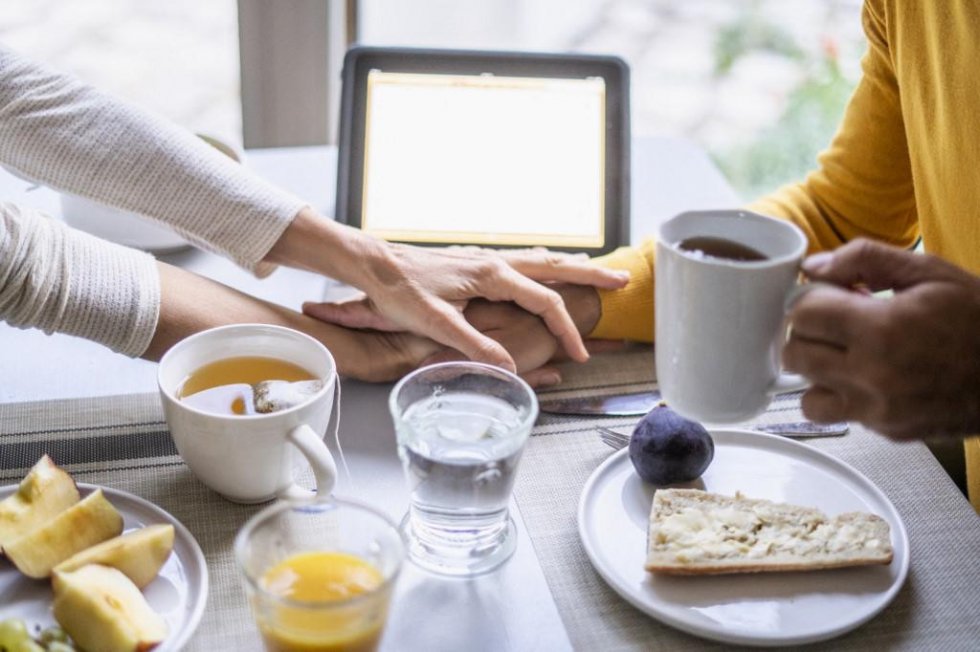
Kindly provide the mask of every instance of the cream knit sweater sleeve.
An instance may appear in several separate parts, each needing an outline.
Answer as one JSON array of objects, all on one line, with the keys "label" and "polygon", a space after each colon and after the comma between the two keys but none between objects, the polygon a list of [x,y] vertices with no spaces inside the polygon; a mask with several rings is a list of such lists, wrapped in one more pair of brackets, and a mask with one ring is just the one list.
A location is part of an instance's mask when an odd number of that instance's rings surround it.
[{"label": "cream knit sweater sleeve", "polygon": [[[0,46],[0,164],[47,185],[134,211],[166,223],[199,246],[226,256],[262,277],[272,272],[274,266],[260,262],[305,203],[262,181],[188,132],[141,109],[93,89],[74,78],[28,61]],[[0,318],[20,327],[36,326],[51,331],[69,332],[93,339],[128,355],[141,355],[152,338],[159,310],[159,279],[150,257],[85,236],[39,215],[0,204]]]},{"label": "cream knit sweater sleeve", "polygon": [[14,327],[37,327],[48,333],[63,332],[99,342],[118,352],[137,357],[146,349],[155,330],[160,300],[160,286],[155,262],[151,256],[71,229],[61,222],[13,204],[0,202],[0,317]]}]

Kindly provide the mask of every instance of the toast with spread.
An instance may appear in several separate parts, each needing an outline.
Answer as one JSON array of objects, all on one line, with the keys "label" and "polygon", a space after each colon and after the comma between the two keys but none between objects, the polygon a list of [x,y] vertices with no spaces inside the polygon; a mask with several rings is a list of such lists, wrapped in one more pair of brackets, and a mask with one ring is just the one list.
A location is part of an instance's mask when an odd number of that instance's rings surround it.
[{"label": "toast with spread", "polygon": [[733,497],[691,489],[657,489],[650,516],[646,570],[658,574],[690,575],[814,570],[890,563],[893,557],[889,524],[879,516],[862,512],[846,513],[830,518],[817,509],[744,497],[738,493]]}]

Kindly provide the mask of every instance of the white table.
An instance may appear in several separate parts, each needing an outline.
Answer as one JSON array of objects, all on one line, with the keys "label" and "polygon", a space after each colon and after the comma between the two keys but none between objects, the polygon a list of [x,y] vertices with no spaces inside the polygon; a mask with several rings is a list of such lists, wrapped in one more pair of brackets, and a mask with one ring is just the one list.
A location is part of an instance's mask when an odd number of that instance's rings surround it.
[{"label": "white table", "polygon": [[[517,554],[502,570],[473,581],[436,580],[411,566],[401,579],[387,639],[400,650],[464,649],[469,650],[564,650],[572,647],[515,503],[511,503],[521,536]],[[0,323],[0,403],[5,403],[154,392],[156,364],[119,356],[98,345],[72,337],[17,330]],[[635,140],[633,154],[632,230],[634,242],[652,232],[657,222],[683,210],[734,206],[738,199],[706,155],[689,141],[655,138]],[[341,428],[354,482],[348,485],[342,478],[338,493],[354,492],[367,501],[387,504],[395,516],[407,506],[400,465],[395,454],[391,422],[384,408],[388,386],[344,381]],[[259,174],[299,194],[327,215],[333,214],[335,151],[328,147],[248,151],[245,163]],[[219,257],[193,249],[163,259],[258,296],[297,309],[304,300],[319,299],[331,289],[332,282],[308,273],[283,268],[262,282]],[[0,198],[38,207],[57,217],[60,212],[56,193],[43,188],[28,191],[28,184],[0,171]],[[451,619],[452,627],[419,626]],[[451,615],[433,616],[451,604]]]}]

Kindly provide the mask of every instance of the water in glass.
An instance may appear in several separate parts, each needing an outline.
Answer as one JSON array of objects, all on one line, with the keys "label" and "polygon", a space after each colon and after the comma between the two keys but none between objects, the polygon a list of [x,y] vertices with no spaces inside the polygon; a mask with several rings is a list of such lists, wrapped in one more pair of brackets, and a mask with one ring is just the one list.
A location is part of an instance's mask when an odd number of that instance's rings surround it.
[{"label": "water in glass", "polygon": [[495,368],[482,377],[482,369],[465,369],[460,375],[451,379],[422,378],[395,389],[397,407],[393,408],[398,441],[398,448],[410,489],[410,508],[404,524],[412,558],[422,566],[440,573],[455,575],[473,575],[499,566],[513,552],[516,542],[513,522],[507,511],[520,458],[536,414],[536,402],[530,389],[519,380]]}]

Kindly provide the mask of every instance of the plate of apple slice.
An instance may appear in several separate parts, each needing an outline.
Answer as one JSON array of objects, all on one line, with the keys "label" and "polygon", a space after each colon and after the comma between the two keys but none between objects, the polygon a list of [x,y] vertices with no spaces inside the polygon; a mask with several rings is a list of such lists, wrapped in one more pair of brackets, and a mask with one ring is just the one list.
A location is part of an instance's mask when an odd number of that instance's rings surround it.
[{"label": "plate of apple slice", "polygon": [[179,651],[188,641],[203,615],[208,593],[208,570],[202,551],[190,532],[164,509],[125,491],[76,482],[45,455],[19,484],[0,487],[0,602],[3,606],[3,619],[21,619],[32,632],[58,624],[81,649]]}]

